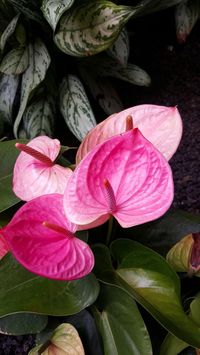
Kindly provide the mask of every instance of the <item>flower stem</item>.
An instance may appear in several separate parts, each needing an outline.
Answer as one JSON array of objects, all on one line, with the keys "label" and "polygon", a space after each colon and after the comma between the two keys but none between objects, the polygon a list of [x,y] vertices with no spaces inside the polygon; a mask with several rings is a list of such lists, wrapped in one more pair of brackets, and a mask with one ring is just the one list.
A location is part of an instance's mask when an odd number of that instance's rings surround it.
[{"label": "flower stem", "polygon": [[108,222],[108,230],[106,240],[106,245],[108,246],[110,244],[111,240],[113,226],[113,222],[114,220],[112,215],[111,215]]}]

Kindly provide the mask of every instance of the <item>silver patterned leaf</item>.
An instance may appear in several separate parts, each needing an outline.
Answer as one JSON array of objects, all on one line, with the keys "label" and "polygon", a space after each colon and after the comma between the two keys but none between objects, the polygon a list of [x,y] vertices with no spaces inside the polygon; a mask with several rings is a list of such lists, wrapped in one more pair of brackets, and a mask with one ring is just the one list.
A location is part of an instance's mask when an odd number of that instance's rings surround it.
[{"label": "silver patterned leaf", "polygon": [[95,100],[96,100],[107,115],[111,115],[112,114],[120,111],[123,110],[123,105],[116,91],[109,80],[106,78],[101,77],[97,77],[87,70],[84,70],[84,68],[80,68],[81,75]]},{"label": "silver patterned leaf", "polygon": [[114,77],[121,80],[126,81],[135,85],[142,86],[149,86],[151,83],[151,79],[147,72],[142,69],[134,64],[128,63],[126,67],[121,66],[119,63],[112,59],[101,56],[100,58],[96,59],[96,71],[100,76],[107,77]]},{"label": "silver patterned leaf", "polygon": [[2,34],[0,40],[0,50],[3,51],[7,41],[9,38],[14,32],[19,18],[19,14],[15,16],[5,29]]},{"label": "silver patterned leaf", "polygon": [[185,1],[181,3],[176,7],[175,14],[176,31],[177,39],[179,43],[184,43],[186,40],[192,29],[196,23],[200,15],[200,4],[199,0],[194,0],[192,1]]},{"label": "silver patterned leaf", "polygon": [[22,120],[20,129],[19,138],[31,139],[37,136],[42,135],[52,136],[54,131],[55,121],[54,123],[55,111],[55,103],[52,97],[44,97],[39,99],[26,108]]},{"label": "silver patterned leaf", "polygon": [[12,113],[13,105],[15,98],[18,86],[19,81],[19,77],[18,76],[2,74],[0,77],[0,119],[7,123],[7,124],[12,125]]},{"label": "silver patterned leaf", "polygon": [[36,39],[34,43],[30,44],[28,48],[29,58],[29,65],[26,71],[23,73],[22,78],[21,94],[20,105],[19,109],[14,125],[14,134],[17,139],[18,131],[20,123],[28,102],[29,97],[31,93],[44,79],[51,60],[48,52],[45,45],[40,39]]},{"label": "silver patterned leaf", "polygon": [[63,81],[61,85],[60,94],[60,110],[64,118],[66,123],[71,131],[77,138],[77,139],[81,141],[89,131],[96,125],[96,121],[92,110],[86,94],[83,86],[79,79],[73,75],[68,75]]},{"label": "silver patterned leaf", "polygon": [[119,36],[112,46],[108,48],[107,53],[109,56],[118,61],[121,65],[125,67],[128,63],[129,53],[129,40],[128,33],[126,29],[127,28],[123,28],[119,35]]},{"label": "silver patterned leaf", "polygon": [[18,75],[22,73],[27,69],[28,65],[28,48],[26,47],[20,47],[12,49],[10,52],[7,53],[7,54],[3,59],[0,65],[0,71],[6,74],[11,75]]},{"label": "silver patterned leaf", "polygon": [[117,38],[123,26],[137,11],[137,9],[133,7],[117,5],[109,1],[97,1],[90,3],[84,3],[71,9],[64,14],[60,22],[60,26],[59,30],[55,36],[55,44],[65,53],[73,56],[82,57],[96,54],[108,48]]},{"label": "silver patterned leaf", "polygon": [[42,5],[42,9],[41,7],[44,16],[54,31],[55,31],[57,25],[61,17],[64,13],[67,10],[73,5],[74,1],[75,0],[43,0]]}]

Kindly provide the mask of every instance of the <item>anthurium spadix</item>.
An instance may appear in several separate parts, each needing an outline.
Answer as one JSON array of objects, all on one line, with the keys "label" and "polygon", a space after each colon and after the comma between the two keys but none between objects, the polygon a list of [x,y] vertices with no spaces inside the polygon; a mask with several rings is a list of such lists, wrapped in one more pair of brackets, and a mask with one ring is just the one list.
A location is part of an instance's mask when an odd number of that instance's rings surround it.
[{"label": "anthurium spadix", "polygon": [[92,251],[86,243],[76,237],[74,234],[78,227],[69,221],[66,217],[63,210],[62,195],[58,194],[49,194],[34,199],[28,202],[19,209],[8,225],[4,227],[0,232],[6,240],[10,251],[19,262],[30,271],[37,274],[51,279],[70,280],[79,279],[86,275],[92,270],[94,263],[94,259]]},{"label": "anthurium spadix", "polygon": [[164,155],[167,160],[171,158],[177,149],[181,139],[182,133],[182,121],[179,113],[177,107],[169,107],[145,104],[132,107],[110,116],[99,124],[88,133],[78,149],[76,159],[76,163],[79,163],[84,156],[99,143],[115,135],[125,132],[126,128],[126,120],[128,116],[132,116],[133,126],[135,128],[139,128],[143,135]]},{"label": "anthurium spadix", "polygon": [[31,140],[27,145],[19,143],[15,145],[21,152],[18,157],[15,164],[13,174],[13,191],[19,198],[25,201],[28,201],[34,198],[45,194],[58,193],[63,193],[67,182],[72,172],[69,168],[66,168],[54,163],[60,151],[60,144],[59,140],[50,138],[46,136],[40,136]]},{"label": "anthurium spadix", "polygon": [[160,152],[146,139],[143,136],[138,129],[133,129],[124,133],[111,138],[98,145],[86,155],[77,167],[68,182],[64,195],[64,207],[66,215],[72,222],[80,225],[98,223],[99,225],[105,222],[111,214],[116,218],[122,227],[129,227],[147,222],[155,219],[164,214],[171,204],[173,197],[173,182],[171,170],[166,160]]}]

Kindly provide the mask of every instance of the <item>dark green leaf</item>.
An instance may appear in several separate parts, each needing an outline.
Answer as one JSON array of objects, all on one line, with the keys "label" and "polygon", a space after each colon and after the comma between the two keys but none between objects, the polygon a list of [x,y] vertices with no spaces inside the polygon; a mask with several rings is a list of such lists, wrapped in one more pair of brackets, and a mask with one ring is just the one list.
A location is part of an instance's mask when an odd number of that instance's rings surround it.
[{"label": "dark green leaf", "polygon": [[7,315],[16,312],[27,312],[57,316],[66,315],[70,315],[78,312],[94,303],[98,295],[99,289],[99,285],[93,274],[91,274],[79,280],[71,281],[60,281],[43,278],[29,272],[14,260],[11,255],[7,255],[0,261],[0,316]]},{"label": "dark green leaf", "polygon": [[151,355],[152,351],[151,344],[147,330],[136,304],[132,298],[127,293],[115,286],[102,285],[99,297],[97,301],[97,308],[94,306],[94,313],[97,323],[100,332],[103,340],[104,350],[104,355]]},{"label": "dark green leaf", "polygon": [[5,29],[1,36],[0,41],[0,50],[3,51],[6,43],[7,41],[14,32],[19,18],[19,14],[17,14],[8,25]]},{"label": "dark green leaf", "polygon": [[0,333],[19,336],[17,335],[19,335],[39,333],[40,332],[46,327],[48,321],[48,317],[29,313],[16,313],[18,314],[13,314],[0,318]]}]

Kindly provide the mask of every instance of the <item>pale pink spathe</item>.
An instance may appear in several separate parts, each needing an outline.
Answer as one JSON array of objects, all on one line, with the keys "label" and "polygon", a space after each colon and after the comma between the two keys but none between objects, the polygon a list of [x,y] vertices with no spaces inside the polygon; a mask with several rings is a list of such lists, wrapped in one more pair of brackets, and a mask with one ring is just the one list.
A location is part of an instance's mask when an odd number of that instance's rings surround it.
[{"label": "pale pink spathe", "polygon": [[[84,158],[77,167],[68,182],[64,195],[64,209],[67,217],[74,223],[81,225],[91,224],[91,226],[99,220],[99,224],[108,219],[111,214],[118,220],[122,227],[129,227],[147,222],[156,219],[165,213],[172,203],[173,197],[173,182],[171,170],[168,163],[161,153],[157,151],[149,141],[145,139],[138,129],[134,129],[123,134],[115,136],[98,145],[91,151]],[[109,200],[106,196],[105,180],[107,180],[112,188],[116,202],[116,210],[110,211]]]},{"label": "pale pink spathe", "polygon": [[[63,210],[62,195],[58,194],[51,194],[36,198],[28,202],[18,210],[9,224],[0,231],[7,243],[10,251],[21,264],[30,271],[37,274],[51,279],[66,280],[72,280],[81,278],[86,275],[92,270],[94,263],[94,257],[92,252],[88,245],[73,235],[78,227],[70,222],[66,217]],[[45,222],[52,224],[58,227],[58,231],[50,229],[43,224]],[[59,228],[63,228],[63,232],[59,232]]]},{"label": "pale pink spathe", "polygon": [[115,135],[126,132],[126,120],[127,116],[132,116],[134,128],[138,128],[147,139],[164,155],[167,160],[171,158],[177,149],[182,136],[182,121],[179,113],[177,107],[169,107],[145,104],[132,107],[110,116],[95,127],[88,133],[82,142],[77,152],[76,159],[77,164],[81,161],[86,154],[98,144]]},{"label": "pale pink spathe", "polygon": [[[26,153],[25,152],[21,152],[18,157],[15,164],[13,174],[13,191],[21,200],[28,201],[34,198],[45,194],[58,193],[62,194],[66,186],[68,180],[72,173],[72,171],[68,168],[63,167],[57,164],[53,164],[51,167]],[[46,136],[39,136],[30,141],[27,145],[33,148],[43,154],[49,158],[54,162],[58,155],[60,151],[60,142],[56,139],[52,139]]]}]

